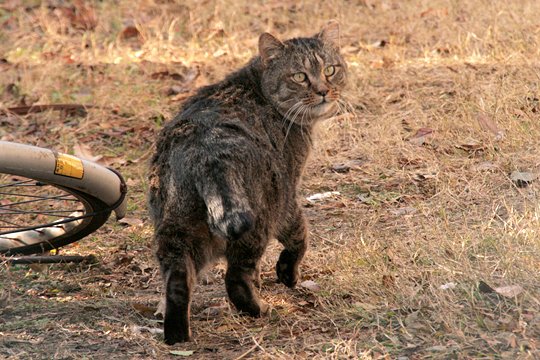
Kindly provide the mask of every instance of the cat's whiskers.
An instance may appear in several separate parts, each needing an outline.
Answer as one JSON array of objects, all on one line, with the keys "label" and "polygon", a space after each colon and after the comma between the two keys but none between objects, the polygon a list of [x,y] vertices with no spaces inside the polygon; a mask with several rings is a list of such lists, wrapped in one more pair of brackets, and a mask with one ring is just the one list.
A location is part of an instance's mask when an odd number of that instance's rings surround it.
[{"label": "cat's whiskers", "polygon": [[293,115],[289,120],[289,122],[290,122],[286,132],[284,140],[284,145],[286,141],[290,131],[296,119],[300,113],[301,112],[302,112],[305,106],[300,102],[299,101],[300,105],[297,111],[295,111]]},{"label": "cat's whiskers", "polygon": [[306,106],[304,111],[302,115],[301,121],[300,123],[301,133],[303,140],[307,140],[305,138],[305,133],[303,130],[303,128],[304,118],[307,113],[311,118],[311,111],[310,107]]},{"label": "cat's whiskers", "polygon": [[[301,101],[299,101],[292,106],[291,106],[283,116],[283,119],[282,126],[285,125],[286,121],[289,120],[289,116],[295,111],[302,105]],[[291,99],[289,100],[293,100],[295,99]]]}]

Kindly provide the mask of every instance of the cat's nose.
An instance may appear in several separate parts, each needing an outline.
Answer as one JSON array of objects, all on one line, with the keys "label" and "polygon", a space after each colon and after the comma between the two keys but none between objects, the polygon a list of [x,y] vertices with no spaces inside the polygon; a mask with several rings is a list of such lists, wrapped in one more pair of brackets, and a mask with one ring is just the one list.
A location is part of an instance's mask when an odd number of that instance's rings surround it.
[{"label": "cat's nose", "polygon": [[324,97],[328,94],[329,90],[327,89],[321,89],[317,91],[317,94],[323,97]]}]

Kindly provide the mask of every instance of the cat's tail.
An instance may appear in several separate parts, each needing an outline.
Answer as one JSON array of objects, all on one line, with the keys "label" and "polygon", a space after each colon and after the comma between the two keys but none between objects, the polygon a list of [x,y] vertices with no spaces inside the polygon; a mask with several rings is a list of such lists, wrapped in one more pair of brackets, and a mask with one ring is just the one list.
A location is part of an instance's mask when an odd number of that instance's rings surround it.
[{"label": "cat's tail", "polygon": [[244,191],[237,181],[227,181],[211,183],[208,178],[196,186],[206,205],[208,217],[208,221],[211,231],[217,235],[230,240],[235,240],[241,237],[245,233],[252,229],[254,225],[254,215]]}]

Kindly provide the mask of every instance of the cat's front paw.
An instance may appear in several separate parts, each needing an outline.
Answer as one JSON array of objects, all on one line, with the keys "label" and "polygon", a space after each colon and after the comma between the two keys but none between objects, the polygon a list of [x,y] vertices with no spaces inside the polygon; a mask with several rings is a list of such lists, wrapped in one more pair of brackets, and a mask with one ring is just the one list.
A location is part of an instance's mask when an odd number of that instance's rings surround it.
[{"label": "cat's front paw", "polygon": [[276,264],[276,272],[278,281],[291,288],[295,287],[300,277],[300,273],[296,259],[287,249],[283,250],[277,263]]}]

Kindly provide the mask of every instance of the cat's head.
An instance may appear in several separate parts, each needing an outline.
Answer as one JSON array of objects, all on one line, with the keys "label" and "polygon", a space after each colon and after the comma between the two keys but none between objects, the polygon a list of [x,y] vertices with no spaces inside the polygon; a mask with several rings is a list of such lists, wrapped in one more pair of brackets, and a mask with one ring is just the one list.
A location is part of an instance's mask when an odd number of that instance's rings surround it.
[{"label": "cat's head", "polygon": [[291,121],[303,125],[307,125],[336,114],[339,108],[339,100],[347,79],[347,66],[339,51],[339,23],[331,22],[316,35],[309,38],[295,38],[282,42],[269,33],[262,34],[259,39],[259,51],[263,69],[262,74],[262,90],[265,96],[280,113]]}]

